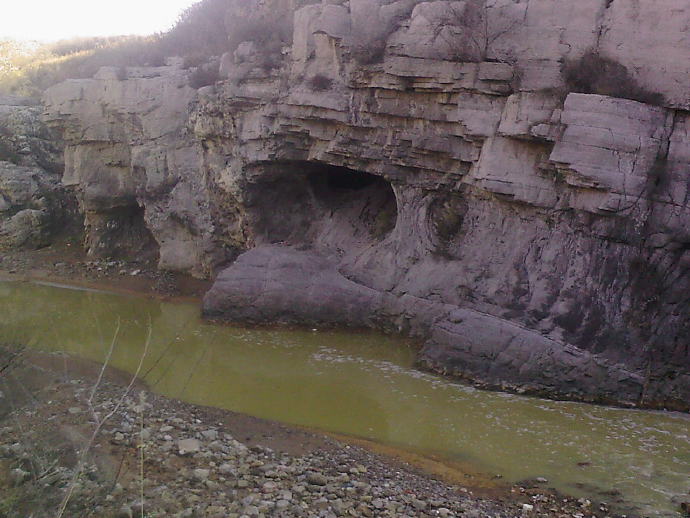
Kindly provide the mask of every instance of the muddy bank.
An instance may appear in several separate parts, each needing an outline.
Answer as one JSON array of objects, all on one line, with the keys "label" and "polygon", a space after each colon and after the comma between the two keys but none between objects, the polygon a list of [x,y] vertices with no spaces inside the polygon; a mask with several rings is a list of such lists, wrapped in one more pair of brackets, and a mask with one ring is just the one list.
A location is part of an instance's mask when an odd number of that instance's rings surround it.
[{"label": "muddy bank", "polygon": [[196,279],[187,274],[157,270],[155,262],[149,261],[96,259],[88,257],[80,243],[76,241],[62,241],[37,250],[24,250],[18,249],[4,250],[0,258],[0,277],[15,280],[35,280],[104,289],[116,292],[146,294],[167,297],[200,298],[210,285],[208,281]]},{"label": "muddy bank", "polygon": [[[0,442],[0,483],[3,487],[0,516],[54,516],[67,492],[72,491],[65,516],[138,516],[143,505],[147,516],[214,517],[267,516],[459,516],[484,517],[543,516],[606,516],[605,507],[552,494],[541,485],[508,487],[496,483],[482,487],[445,482],[402,460],[316,433],[226,411],[191,405],[152,394],[138,382],[126,393],[129,375],[109,368],[94,392],[100,368],[95,364],[66,357],[34,353],[22,355],[19,360],[9,361],[5,350],[3,360]],[[96,424],[111,413],[90,444]]]}]

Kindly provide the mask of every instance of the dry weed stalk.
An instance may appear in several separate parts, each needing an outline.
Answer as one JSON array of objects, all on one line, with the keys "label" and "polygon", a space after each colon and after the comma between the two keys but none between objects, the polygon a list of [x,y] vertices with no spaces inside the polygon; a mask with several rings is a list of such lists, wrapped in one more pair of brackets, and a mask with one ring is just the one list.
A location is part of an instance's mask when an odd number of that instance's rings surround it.
[{"label": "dry weed stalk", "polygon": [[146,395],[144,391],[140,391],[140,399],[138,407],[140,422],[140,436],[139,453],[140,469],[139,478],[140,486],[141,518],[144,518],[144,451],[145,447],[144,436],[144,411],[146,404]]},{"label": "dry weed stalk", "polygon": [[[147,338],[136,370],[132,376],[128,385],[122,395],[117,401],[113,409],[102,418],[98,414],[94,409],[92,400],[102,381],[103,375],[109,363],[116,341],[117,334],[119,333],[120,323],[118,319],[117,328],[106,358],[88,400],[88,404],[96,423],[95,427],[88,441],[79,458],[78,463],[73,476],[70,481],[68,489],[60,505],[56,518],[62,518],[75,489],[78,480],[84,469],[88,455],[92,448],[102,428],[109,419],[118,412],[124,403],[140,373],[145,359],[147,355],[152,335],[152,325],[149,319]],[[142,518],[143,516],[143,498],[142,500]],[[142,464],[143,462],[143,447],[142,449]],[[142,479],[142,493],[143,491],[143,477]],[[142,411],[142,421],[143,419],[143,409]]]}]

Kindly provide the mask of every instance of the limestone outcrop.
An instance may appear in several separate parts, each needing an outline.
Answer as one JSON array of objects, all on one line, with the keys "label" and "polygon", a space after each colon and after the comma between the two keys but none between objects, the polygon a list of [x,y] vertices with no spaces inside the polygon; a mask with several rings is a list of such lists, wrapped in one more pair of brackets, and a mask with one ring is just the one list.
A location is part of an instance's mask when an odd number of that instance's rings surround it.
[{"label": "limestone outcrop", "polygon": [[13,96],[0,96],[0,160],[7,161],[26,167],[38,167],[54,174],[60,174],[63,169],[63,149],[61,143],[45,124],[42,119],[43,108],[35,99]]},{"label": "limestone outcrop", "polygon": [[68,229],[74,230],[77,204],[76,199],[61,183],[60,178],[63,169],[61,144],[50,132],[41,119],[42,107],[29,99],[17,97],[0,97],[0,249],[5,247],[34,249],[48,245]]},{"label": "limestone outcrop", "polygon": [[229,1],[229,19],[244,16],[258,24],[256,13],[266,8],[293,21],[292,47],[261,48],[265,39],[251,36],[218,58],[220,79],[202,87],[180,59],[156,68],[102,69],[93,79],[71,80],[51,88],[45,95],[46,118],[66,142],[64,183],[76,187],[86,216],[87,248],[94,254],[156,254],[161,268],[218,277],[203,306],[208,317],[250,321],[277,321],[365,326],[415,335],[425,342],[419,360],[428,367],[487,386],[578,399],[690,410],[690,114],[689,6],[682,0],[627,2],[604,0],[465,0],[432,2],[367,0],[300,2],[257,0],[247,12]]}]

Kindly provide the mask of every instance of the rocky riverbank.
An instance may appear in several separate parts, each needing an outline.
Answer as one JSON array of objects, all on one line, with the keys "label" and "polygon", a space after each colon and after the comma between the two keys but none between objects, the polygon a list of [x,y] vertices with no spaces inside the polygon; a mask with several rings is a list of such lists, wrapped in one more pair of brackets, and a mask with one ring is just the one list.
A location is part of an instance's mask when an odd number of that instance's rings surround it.
[{"label": "rocky riverbank", "polygon": [[133,517],[144,516],[205,517],[313,517],[354,516],[428,517],[571,517],[608,516],[606,505],[557,496],[545,488],[545,482],[513,487],[497,485],[489,490],[450,484],[420,471],[411,465],[320,434],[230,412],[190,405],[152,394],[136,382],[128,393],[129,376],[109,368],[98,384],[98,365],[53,355],[25,354],[23,360],[11,362],[4,350],[0,420],[0,485],[3,489],[0,516],[55,516],[67,492],[72,491],[64,516]]}]

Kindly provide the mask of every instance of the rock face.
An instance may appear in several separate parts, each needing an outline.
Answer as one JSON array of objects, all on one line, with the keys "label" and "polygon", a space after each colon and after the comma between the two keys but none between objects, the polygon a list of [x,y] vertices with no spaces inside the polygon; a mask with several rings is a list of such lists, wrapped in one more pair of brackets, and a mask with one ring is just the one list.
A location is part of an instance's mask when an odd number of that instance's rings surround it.
[{"label": "rock face", "polygon": [[[376,0],[312,3],[256,0],[256,9],[282,10],[294,23],[293,43],[269,59],[260,39],[244,42],[220,58],[221,81],[195,90],[192,72],[176,61],[155,69],[101,70],[94,79],[66,81],[46,92],[47,120],[67,141],[65,183],[77,187],[86,215],[87,244],[93,254],[158,253],[160,267],[208,276],[222,269],[203,307],[214,318],[369,326],[418,336],[426,343],[419,358],[425,366],[488,386],[577,399],[690,409],[690,204],[690,102],[688,25],[690,8],[683,0],[632,3],[606,0],[381,1]],[[662,60],[640,48],[664,48]],[[231,1],[229,19],[244,12]]]},{"label": "rock face", "polygon": [[0,246],[38,248],[49,244],[53,235],[58,232],[60,220],[57,216],[60,212],[59,207],[63,193],[57,177],[46,174],[40,169],[17,166],[8,162],[0,161]]},{"label": "rock face", "polygon": [[62,148],[40,118],[42,108],[26,99],[14,97],[0,97],[0,247],[27,248],[38,248],[48,245],[68,228],[74,229],[77,201],[60,183],[60,174],[62,170]]},{"label": "rock face", "polygon": [[60,142],[45,125],[41,117],[43,109],[36,100],[13,96],[0,96],[0,160],[7,161],[23,166],[32,167],[39,167],[50,173],[57,174],[61,173],[64,167],[63,158],[63,150]]},{"label": "rock face", "polygon": [[47,121],[58,128],[66,144],[63,183],[76,189],[84,212],[87,250],[91,255],[113,257],[135,255],[139,257],[160,256],[160,268],[193,272],[199,275],[209,275],[209,264],[215,254],[208,237],[212,226],[207,190],[203,176],[199,174],[201,149],[185,129],[189,106],[197,93],[187,85],[187,74],[177,66],[130,70],[126,79],[121,81],[117,68],[102,68],[93,80],[70,80],[49,89],[46,95]]}]

